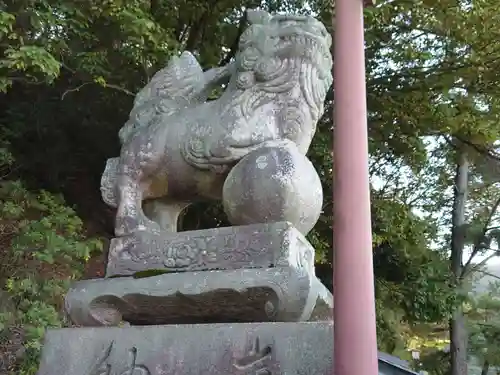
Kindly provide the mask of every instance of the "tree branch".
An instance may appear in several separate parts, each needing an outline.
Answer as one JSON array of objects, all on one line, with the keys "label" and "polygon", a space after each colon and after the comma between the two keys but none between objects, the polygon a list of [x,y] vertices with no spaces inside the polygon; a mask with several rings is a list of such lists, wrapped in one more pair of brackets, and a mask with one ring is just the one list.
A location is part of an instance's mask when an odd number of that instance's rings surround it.
[{"label": "tree branch", "polygon": [[476,272],[479,272],[496,279],[500,280],[500,276],[493,274],[487,271],[482,270],[478,269],[480,270],[476,270]]},{"label": "tree branch", "polygon": [[500,205],[500,196],[495,202],[491,210],[485,223],[484,224],[483,229],[480,236],[474,240],[474,247],[472,252],[462,270],[462,277],[469,273],[467,269],[470,265],[473,259],[481,249],[481,244],[483,239],[488,231],[490,227],[491,222],[494,216]]},{"label": "tree branch", "polygon": [[500,162],[500,154],[483,146],[478,145],[473,142],[470,141],[459,136],[454,137],[462,143],[470,147],[480,154],[485,156],[497,162]]},{"label": "tree branch", "polygon": [[495,253],[490,255],[477,264],[473,265],[475,266],[470,267],[468,271],[466,271],[462,277],[464,278],[473,273],[480,270],[483,266],[485,266],[487,262],[493,258],[498,256],[498,253],[495,249]]},{"label": "tree branch", "polygon": [[[97,84],[94,82],[86,82],[74,88],[66,90],[61,96],[61,100],[64,100],[65,96],[70,93],[77,91],[78,91],[82,88],[90,84]],[[135,94],[134,94],[128,90],[116,85],[106,83],[104,86],[106,88],[110,88],[124,93],[130,96],[135,96]]]},{"label": "tree branch", "polygon": [[[109,88],[122,92],[130,96],[135,96],[135,94],[128,90],[117,85],[106,83],[102,86]],[[66,90],[61,96],[61,100],[64,100],[64,97],[68,94],[72,92],[78,91],[82,88],[90,84],[98,84],[97,82],[89,81],[90,82],[85,82],[75,88]],[[87,77],[78,77],[78,76],[78,72],[71,68],[66,64],[62,61],[61,64],[62,67],[70,72],[75,75],[79,78],[80,82],[85,80],[89,78]]]}]

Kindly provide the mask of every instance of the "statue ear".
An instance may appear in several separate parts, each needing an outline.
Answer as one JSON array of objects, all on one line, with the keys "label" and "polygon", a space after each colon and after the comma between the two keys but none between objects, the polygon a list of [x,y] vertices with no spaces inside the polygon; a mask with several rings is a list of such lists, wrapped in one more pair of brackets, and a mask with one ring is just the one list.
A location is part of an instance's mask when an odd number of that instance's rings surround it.
[{"label": "statue ear", "polygon": [[248,9],[247,12],[247,19],[250,24],[268,24],[270,21],[272,17],[268,12],[262,10]]}]

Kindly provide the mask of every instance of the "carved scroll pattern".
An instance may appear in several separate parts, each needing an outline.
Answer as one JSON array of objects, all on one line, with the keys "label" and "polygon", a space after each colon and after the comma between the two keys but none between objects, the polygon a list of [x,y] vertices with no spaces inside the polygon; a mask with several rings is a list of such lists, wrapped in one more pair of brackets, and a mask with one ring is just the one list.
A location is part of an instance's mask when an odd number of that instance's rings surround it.
[{"label": "carved scroll pattern", "polygon": [[228,262],[233,263],[247,263],[261,253],[263,244],[271,244],[274,235],[270,233],[261,233],[257,236],[250,234],[233,232],[228,234],[210,236],[202,235],[189,237],[185,236],[173,237],[152,236],[146,239],[147,245],[140,237],[124,244],[123,250],[117,254],[121,262],[132,262],[139,265],[154,262],[161,261],[163,269],[186,269],[207,266],[211,268]]}]

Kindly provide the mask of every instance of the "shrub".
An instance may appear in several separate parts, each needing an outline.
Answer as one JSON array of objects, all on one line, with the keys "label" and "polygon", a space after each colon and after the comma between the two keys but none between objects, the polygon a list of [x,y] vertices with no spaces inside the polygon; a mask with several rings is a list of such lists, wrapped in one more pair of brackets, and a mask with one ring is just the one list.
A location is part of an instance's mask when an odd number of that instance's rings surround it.
[{"label": "shrub", "polygon": [[15,373],[21,375],[36,374],[43,335],[46,328],[67,326],[62,309],[63,298],[71,280],[80,277],[88,260],[93,252],[102,250],[102,242],[97,239],[86,239],[83,224],[73,209],[67,206],[62,198],[45,191],[34,193],[28,191],[20,181],[0,181],[0,284],[9,294],[14,306],[14,311],[5,311],[0,313],[0,331],[7,331],[8,326],[21,326],[24,332],[24,354]]}]

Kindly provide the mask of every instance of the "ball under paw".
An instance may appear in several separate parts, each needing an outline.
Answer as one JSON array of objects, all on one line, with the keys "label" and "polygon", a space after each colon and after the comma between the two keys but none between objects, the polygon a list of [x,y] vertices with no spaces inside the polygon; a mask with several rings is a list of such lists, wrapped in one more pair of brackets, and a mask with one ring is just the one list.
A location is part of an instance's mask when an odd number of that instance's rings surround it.
[{"label": "ball under paw", "polygon": [[223,202],[225,211],[232,224],[239,225],[284,221],[290,222],[301,232],[305,235],[311,230],[316,223],[321,212],[323,196],[320,179],[312,163],[292,145],[277,147],[266,147],[255,151],[246,156],[232,169],[224,183],[223,192]]}]

